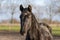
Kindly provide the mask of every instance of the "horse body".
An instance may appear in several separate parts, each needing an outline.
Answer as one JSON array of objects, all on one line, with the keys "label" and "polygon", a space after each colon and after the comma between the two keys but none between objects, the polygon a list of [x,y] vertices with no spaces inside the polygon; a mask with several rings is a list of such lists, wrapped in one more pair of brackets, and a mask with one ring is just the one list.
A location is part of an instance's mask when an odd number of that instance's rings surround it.
[{"label": "horse body", "polygon": [[[27,34],[27,38],[25,39],[30,40],[28,39],[34,40],[52,40],[52,36],[50,31],[52,30],[49,30],[49,28],[47,26],[45,27],[46,24],[42,23],[38,23],[34,15],[32,13],[32,19],[31,23],[32,21],[31,25],[32,27],[28,30]],[[44,25],[41,25],[42,24]],[[28,37],[29,37],[30,38],[28,38]]]},{"label": "horse body", "polygon": [[[52,40],[53,39],[52,36],[51,29],[48,25],[47,27],[47,24],[43,23],[38,23],[36,19],[31,10],[32,10],[31,6],[29,4],[28,8],[23,8],[22,4],[21,6],[20,4],[21,16],[20,14],[21,23],[21,27],[20,34],[23,35],[26,33],[26,39],[24,40]],[[41,25],[42,24],[44,25]]]}]

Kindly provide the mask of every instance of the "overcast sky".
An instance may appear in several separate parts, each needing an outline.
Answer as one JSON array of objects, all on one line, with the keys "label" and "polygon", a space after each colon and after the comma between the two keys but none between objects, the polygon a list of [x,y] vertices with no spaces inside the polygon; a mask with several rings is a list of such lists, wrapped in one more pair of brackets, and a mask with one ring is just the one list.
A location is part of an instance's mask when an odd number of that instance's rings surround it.
[{"label": "overcast sky", "polygon": [[[1,5],[0,14],[0,21],[3,20],[10,19],[11,17],[11,13],[10,15],[11,11],[12,10],[8,9],[10,10],[6,9],[5,5],[10,5],[14,3],[14,4],[18,5],[23,4],[23,7],[27,1],[25,0],[0,0]],[[38,6],[45,7],[50,5],[52,1],[53,2],[55,1],[52,0],[29,0],[32,5],[34,5],[38,7]],[[14,16],[14,18],[19,20],[19,14],[20,16],[19,8],[16,8]],[[56,15],[53,19],[53,20],[57,20],[60,21],[59,16]],[[42,18],[47,17],[49,17],[47,15],[43,14],[46,15],[42,17]],[[57,3],[59,4],[60,2]],[[28,3],[29,5],[29,2]],[[27,5],[27,4],[26,3],[26,5]],[[4,13],[5,13],[5,14],[4,15]],[[38,16],[39,16],[39,15],[38,14]],[[59,6],[59,5],[58,5],[58,6]]]}]

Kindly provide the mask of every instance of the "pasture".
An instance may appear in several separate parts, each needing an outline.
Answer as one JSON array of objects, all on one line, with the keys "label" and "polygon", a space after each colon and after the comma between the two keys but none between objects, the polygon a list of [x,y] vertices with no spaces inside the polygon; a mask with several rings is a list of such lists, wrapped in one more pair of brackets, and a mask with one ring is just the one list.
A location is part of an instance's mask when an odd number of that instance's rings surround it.
[{"label": "pasture", "polygon": [[[0,40],[24,40],[24,37],[21,37],[20,33],[19,35],[20,28],[20,24],[0,24]],[[55,25],[53,26],[52,27],[53,31],[53,35],[55,35],[57,36],[54,36],[54,40],[60,40],[60,36],[59,38],[60,34],[60,26],[56,27]],[[13,33],[12,34],[12,32],[13,32]]]},{"label": "pasture", "polygon": [[[0,24],[0,32],[4,31],[8,32],[6,31],[11,32],[19,32],[20,30],[20,24]],[[51,25],[52,29],[52,31],[53,35],[60,36],[60,26]]]}]

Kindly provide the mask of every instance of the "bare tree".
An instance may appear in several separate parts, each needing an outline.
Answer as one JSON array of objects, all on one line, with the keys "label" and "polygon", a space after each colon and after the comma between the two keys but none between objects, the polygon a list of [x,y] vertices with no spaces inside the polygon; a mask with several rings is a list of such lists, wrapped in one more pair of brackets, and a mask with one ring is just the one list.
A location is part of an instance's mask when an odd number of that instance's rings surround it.
[{"label": "bare tree", "polygon": [[55,7],[56,6],[55,2],[50,2],[52,3],[48,6],[47,11],[48,16],[49,14],[50,23],[51,25],[52,19],[55,15],[56,15],[55,10],[56,12]]},{"label": "bare tree", "polygon": [[17,6],[13,4],[12,3],[10,7],[11,11],[11,23],[13,23],[13,18],[15,10],[17,7]]},{"label": "bare tree", "polygon": [[5,0],[0,0],[0,11],[1,9],[1,3]]}]

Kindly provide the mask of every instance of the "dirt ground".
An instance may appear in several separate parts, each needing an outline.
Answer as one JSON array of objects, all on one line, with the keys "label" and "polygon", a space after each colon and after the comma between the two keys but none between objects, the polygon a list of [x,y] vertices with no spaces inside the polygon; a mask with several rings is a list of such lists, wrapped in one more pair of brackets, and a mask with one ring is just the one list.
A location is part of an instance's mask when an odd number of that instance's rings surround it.
[{"label": "dirt ground", "polygon": [[54,40],[60,40],[60,36],[54,36]]},{"label": "dirt ground", "polygon": [[[22,36],[18,33],[0,33],[0,40],[24,40],[24,37]],[[54,40],[60,40],[60,37],[56,36],[54,36]]]},{"label": "dirt ground", "polygon": [[0,40],[21,40],[20,36],[18,35],[20,34],[10,34],[0,33]]}]

